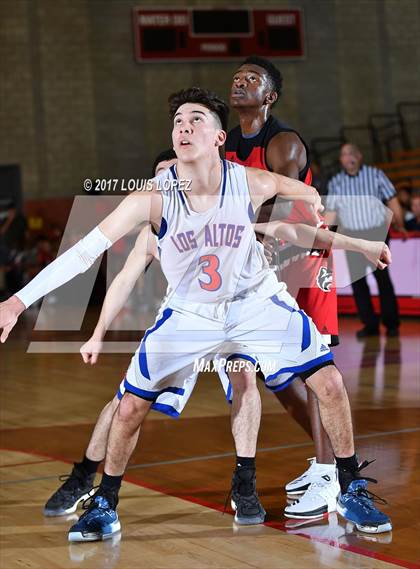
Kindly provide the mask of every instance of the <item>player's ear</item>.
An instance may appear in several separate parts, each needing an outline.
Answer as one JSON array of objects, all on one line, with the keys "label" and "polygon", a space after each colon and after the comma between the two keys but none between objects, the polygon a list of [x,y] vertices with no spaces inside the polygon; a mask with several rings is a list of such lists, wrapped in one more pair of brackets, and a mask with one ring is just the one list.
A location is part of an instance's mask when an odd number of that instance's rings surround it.
[{"label": "player's ear", "polygon": [[278,95],[276,91],[270,91],[266,96],[264,102],[266,104],[272,105],[277,101],[278,97]]},{"label": "player's ear", "polygon": [[217,133],[216,137],[216,141],[215,145],[219,147],[223,146],[225,143],[227,135],[225,131],[223,130],[218,130]]}]

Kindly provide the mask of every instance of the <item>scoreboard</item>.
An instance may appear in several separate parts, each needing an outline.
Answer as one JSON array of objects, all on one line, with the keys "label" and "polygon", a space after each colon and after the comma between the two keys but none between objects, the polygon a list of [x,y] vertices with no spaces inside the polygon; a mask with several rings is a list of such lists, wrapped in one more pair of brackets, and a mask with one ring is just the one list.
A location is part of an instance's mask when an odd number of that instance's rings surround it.
[{"label": "scoreboard", "polygon": [[133,17],[135,52],[135,58],[137,62],[228,60],[242,59],[252,54],[272,58],[277,57],[298,59],[304,57],[303,16],[301,9],[286,9],[208,8],[161,8],[139,7],[133,9]]}]

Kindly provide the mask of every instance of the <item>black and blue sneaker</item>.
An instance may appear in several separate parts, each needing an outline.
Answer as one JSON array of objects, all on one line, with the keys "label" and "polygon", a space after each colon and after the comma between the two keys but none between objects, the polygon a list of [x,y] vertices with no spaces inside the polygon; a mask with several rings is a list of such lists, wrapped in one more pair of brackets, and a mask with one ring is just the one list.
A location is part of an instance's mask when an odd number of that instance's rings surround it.
[{"label": "black and blue sneaker", "polygon": [[337,512],[345,519],[353,523],[359,531],[372,534],[384,533],[392,530],[392,525],[389,517],[375,507],[374,501],[378,501],[385,504],[386,502],[372,493],[367,489],[368,481],[361,478],[353,480],[349,485],[346,492],[339,495],[337,503]]},{"label": "black and blue sneaker", "polygon": [[[121,529],[121,527],[116,510],[118,499],[117,492],[110,491],[100,487],[96,494],[86,502],[83,506],[86,510],[79,519],[77,523],[70,528],[68,536],[68,540],[72,542],[95,541],[105,540],[110,538]],[[86,504],[90,501],[89,505]]]},{"label": "black and blue sneaker", "polygon": [[95,473],[91,474],[86,473],[79,463],[75,463],[71,473],[67,475],[60,476],[59,479],[64,482],[53,495],[49,498],[44,507],[44,515],[49,517],[62,516],[75,512],[79,503],[87,499],[95,493],[94,486]]}]

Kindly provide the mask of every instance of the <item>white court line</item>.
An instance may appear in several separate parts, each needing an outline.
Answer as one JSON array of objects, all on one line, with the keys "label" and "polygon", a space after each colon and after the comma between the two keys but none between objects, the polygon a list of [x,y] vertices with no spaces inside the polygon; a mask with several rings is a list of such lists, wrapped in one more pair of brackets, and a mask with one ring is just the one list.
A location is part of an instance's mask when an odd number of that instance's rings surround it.
[{"label": "white court line", "polygon": [[[210,460],[221,458],[236,456],[235,452],[229,452],[202,456],[195,456],[182,459],[178,459],[140,464],[129,465],[126,470],[145,468],[151,468],[149,467],[168,465],[185,463],[197,461]],[[361,435],[354,437],[357,440],[394,435],[416,432],[420,432],[420,428],[407,428],[398,430],[381,432],[377,432],[369,434]],[[299,448],[313,445],[312,440],[311,442],[276,446],[263,448],[258,450],[258,454],[266,452],[272,452],[284,449]],[[4,481],[0,481],[0,485],[16,484],[42,480],[56,479],[57,475],[52,476],[36,477],[14,481],[8,480]]]}]

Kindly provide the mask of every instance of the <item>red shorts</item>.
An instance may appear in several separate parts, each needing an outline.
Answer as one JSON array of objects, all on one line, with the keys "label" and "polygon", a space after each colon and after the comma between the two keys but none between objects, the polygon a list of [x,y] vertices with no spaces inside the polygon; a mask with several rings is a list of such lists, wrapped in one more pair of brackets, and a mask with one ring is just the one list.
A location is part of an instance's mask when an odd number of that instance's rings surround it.
[{"label": "red shorts", "polygon": [[305,252],[301,249],[301,255],[292,257],[289,263],[285,263],[286,267],[280,265],[280,278],[287,284],[289,293],[296,299],[300,307],[311,317],[321,334],[328,336],[327,340],[330,345],[338,345],[338,325],[337,298],[333,260],[332,255],[322,251]]},{"label": "red shorts", "polygon": [[[290,294],[295,297],[300,307],[311,317],[321,334],[328,336],[328,343],[333,346],[338,344],[338,313],[335,274],[332,252],[315,250],[308,252],[300,248],[300,253],[290,257],[288,262],[280,265],[280,279],[286,282]],[[304,202],[295,201],[289,215],[284,221],[290,223],[307,223],[312,225],[313,223]],[[328,229],[327,225],[321,227]],[[311,181],[305,180],[306,184]]]}]

